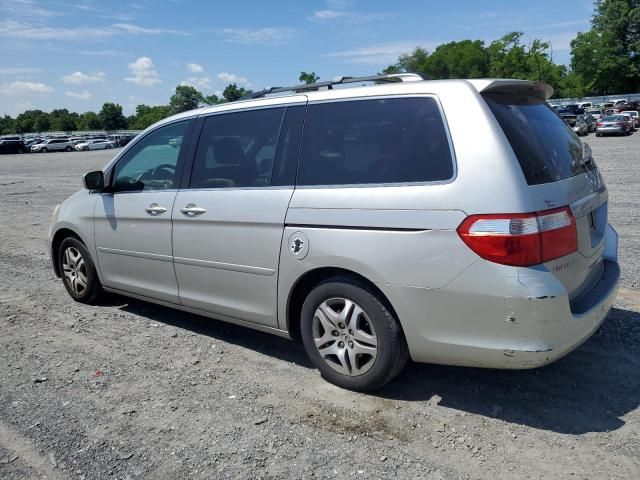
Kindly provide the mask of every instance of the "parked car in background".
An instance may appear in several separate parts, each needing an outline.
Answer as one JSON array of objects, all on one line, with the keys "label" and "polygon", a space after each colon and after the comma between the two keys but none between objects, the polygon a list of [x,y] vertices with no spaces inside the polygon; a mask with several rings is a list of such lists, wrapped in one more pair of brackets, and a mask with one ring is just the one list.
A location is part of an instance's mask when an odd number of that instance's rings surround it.
[{"label": "parked car in background", "polygon": [[625,117],[620,115],[603,116],[597,124],[596,136],[609,135],[625,135],[630,133],[630,127]]},{"label": "parked car in background", "polygon": [[572,126],[573,131],[579,136],[589,135],[590,130],[590,125],[587,121],[584,115],[578,115],[575,120]]},{"label": "parked car in background", "polygon": [[622,111],[621,114],[624,115],[629,115],[633,121],[633,125],[634,129],[637,129],[640,125],[640,115],[638,111],[632,111],[628,110],[626,111]]},{"label": "parked car in background", "polygon": [[23,141],[18,139],[10,139],[2,138],[0,141],[0,154],[19,154],[27,152],[28,150]]},{"label": "parked car in background", "polygon": [[568,126],[572,128],[576,125],[577,119],[577,115],[576,115],[572,113],[560,113],[561,118],[563,119]]},{"label": "parked car in background", "polygon": [[584,102],[578,104],[579,108],[582,109],[586,110],[592,108],[593,106],[592,102]]},{"label": "parked car in background", "polygon": [[558,113],[562,114],[567,113],[569,113],[575,115],[584,114],[584,109],[582,108],[577,104],[568,104],[570,105],[565,105],[558,109]]},{"label": "parked car in background", "polygon": [[75,149],[79,151],[100,150],[113,148],[113,144],[108,140],[104,139],[105,140],[91,140],[79,143],[75,145]]},{"label": "parked car in background", "polygon": [[604,116],[604,110],[602,109],[590,109],[585,112],[585,114],[590,115],[597,121]]},{"label": "parked car in background", "polygon": [[631,115],[622,113],[617,114],[622,117],[627,127],[629,132],[635,130],[635,121]]},{"label": "parked car in background", "polygon": [[31,146],[31,151],[44,153],[49,152],[60,151],[64,151],[71,152],[74,148],[74,144],[69,139],[65,138],[53,138],[42,141],[42,143],[38,143]]}]

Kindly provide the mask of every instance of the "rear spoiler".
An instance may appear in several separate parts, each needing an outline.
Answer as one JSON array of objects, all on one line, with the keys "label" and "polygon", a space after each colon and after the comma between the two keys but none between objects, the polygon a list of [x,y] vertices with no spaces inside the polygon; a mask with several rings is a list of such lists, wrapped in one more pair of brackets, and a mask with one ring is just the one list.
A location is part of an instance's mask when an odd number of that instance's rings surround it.
[{"label": "rear spoiler", "polygon": [[503,79],[475,79],[467,81],[480,93],[490,93],[523,94],[534,97],[540,100],[545,101],[549,99],[553,94],[554,90],[551,86],[545,83],[525,80]]}]

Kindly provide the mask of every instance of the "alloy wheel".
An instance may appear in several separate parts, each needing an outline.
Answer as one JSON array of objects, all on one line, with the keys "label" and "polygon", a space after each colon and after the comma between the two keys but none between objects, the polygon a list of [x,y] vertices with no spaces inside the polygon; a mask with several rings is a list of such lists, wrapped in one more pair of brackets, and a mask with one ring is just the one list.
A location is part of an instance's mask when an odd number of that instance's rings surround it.
[{"label": "alloy wheel", "polygon": [[366,373],[373,365],[376,359],[378,351],[378,343],[376,333],[372,322],[364,310],[354,302],[348,299],[338,297],[323,301],[318,307],[314,315],[312,326],[313,337],[316,348],[325,362],[332,368],[340,373],[350,376],[357,376]]},{"label": "alloy wheel", "polygon": [[85,262],[79,250],[74,247],[70,246],[64,250],[62,264],[65,282],[76,294],[82,294],[86,291],[88,283],[87,276],[87,271]]}]

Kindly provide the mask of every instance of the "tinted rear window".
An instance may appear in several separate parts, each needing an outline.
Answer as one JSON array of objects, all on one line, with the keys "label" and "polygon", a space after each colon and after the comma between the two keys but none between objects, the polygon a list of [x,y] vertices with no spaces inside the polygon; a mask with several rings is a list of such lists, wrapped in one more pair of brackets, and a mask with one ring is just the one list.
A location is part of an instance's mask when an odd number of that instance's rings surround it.
[{"label": "tinted rear window", "polygon": [[442,181],[451,179],[453,175],[453,164],[451,151],[442,116],[435,100],[431,98],[391,98],[347,101],[310,105],[305,123],[298,185],[337,185]]},{"label": "tinted rear window", "polygon": [[554,110],[545,103],[526,98],[516,98],[510,95],[486,94],[484,98],[503,130],[521,166],[526,179],[529,185],[537,185],[562,180],[586,172],[585,168],[582,164],[582,145],[579,139]]}]

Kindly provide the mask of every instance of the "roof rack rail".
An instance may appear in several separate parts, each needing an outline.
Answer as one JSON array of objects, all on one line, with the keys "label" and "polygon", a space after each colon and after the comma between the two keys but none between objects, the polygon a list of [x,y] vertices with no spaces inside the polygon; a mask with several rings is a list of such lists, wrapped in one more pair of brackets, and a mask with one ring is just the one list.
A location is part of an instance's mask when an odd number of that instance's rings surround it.
[{"label": "roof rack rail", "polygon": [[323,88],[332,89],[334,85],[365,82],[373,82],[378,84],[387,83],[395,83],[428,80],[429,78],[423,74],[417,73],[400,73],[396,74],[390,74],[356,77],[352,77],[346,76],[338,77],[333,80],[285,87],[269,87],[242,97],[240,100],[254,99],[263,97],[270,94],[294,91],[298,93],[308,91],[315,91]]}]

